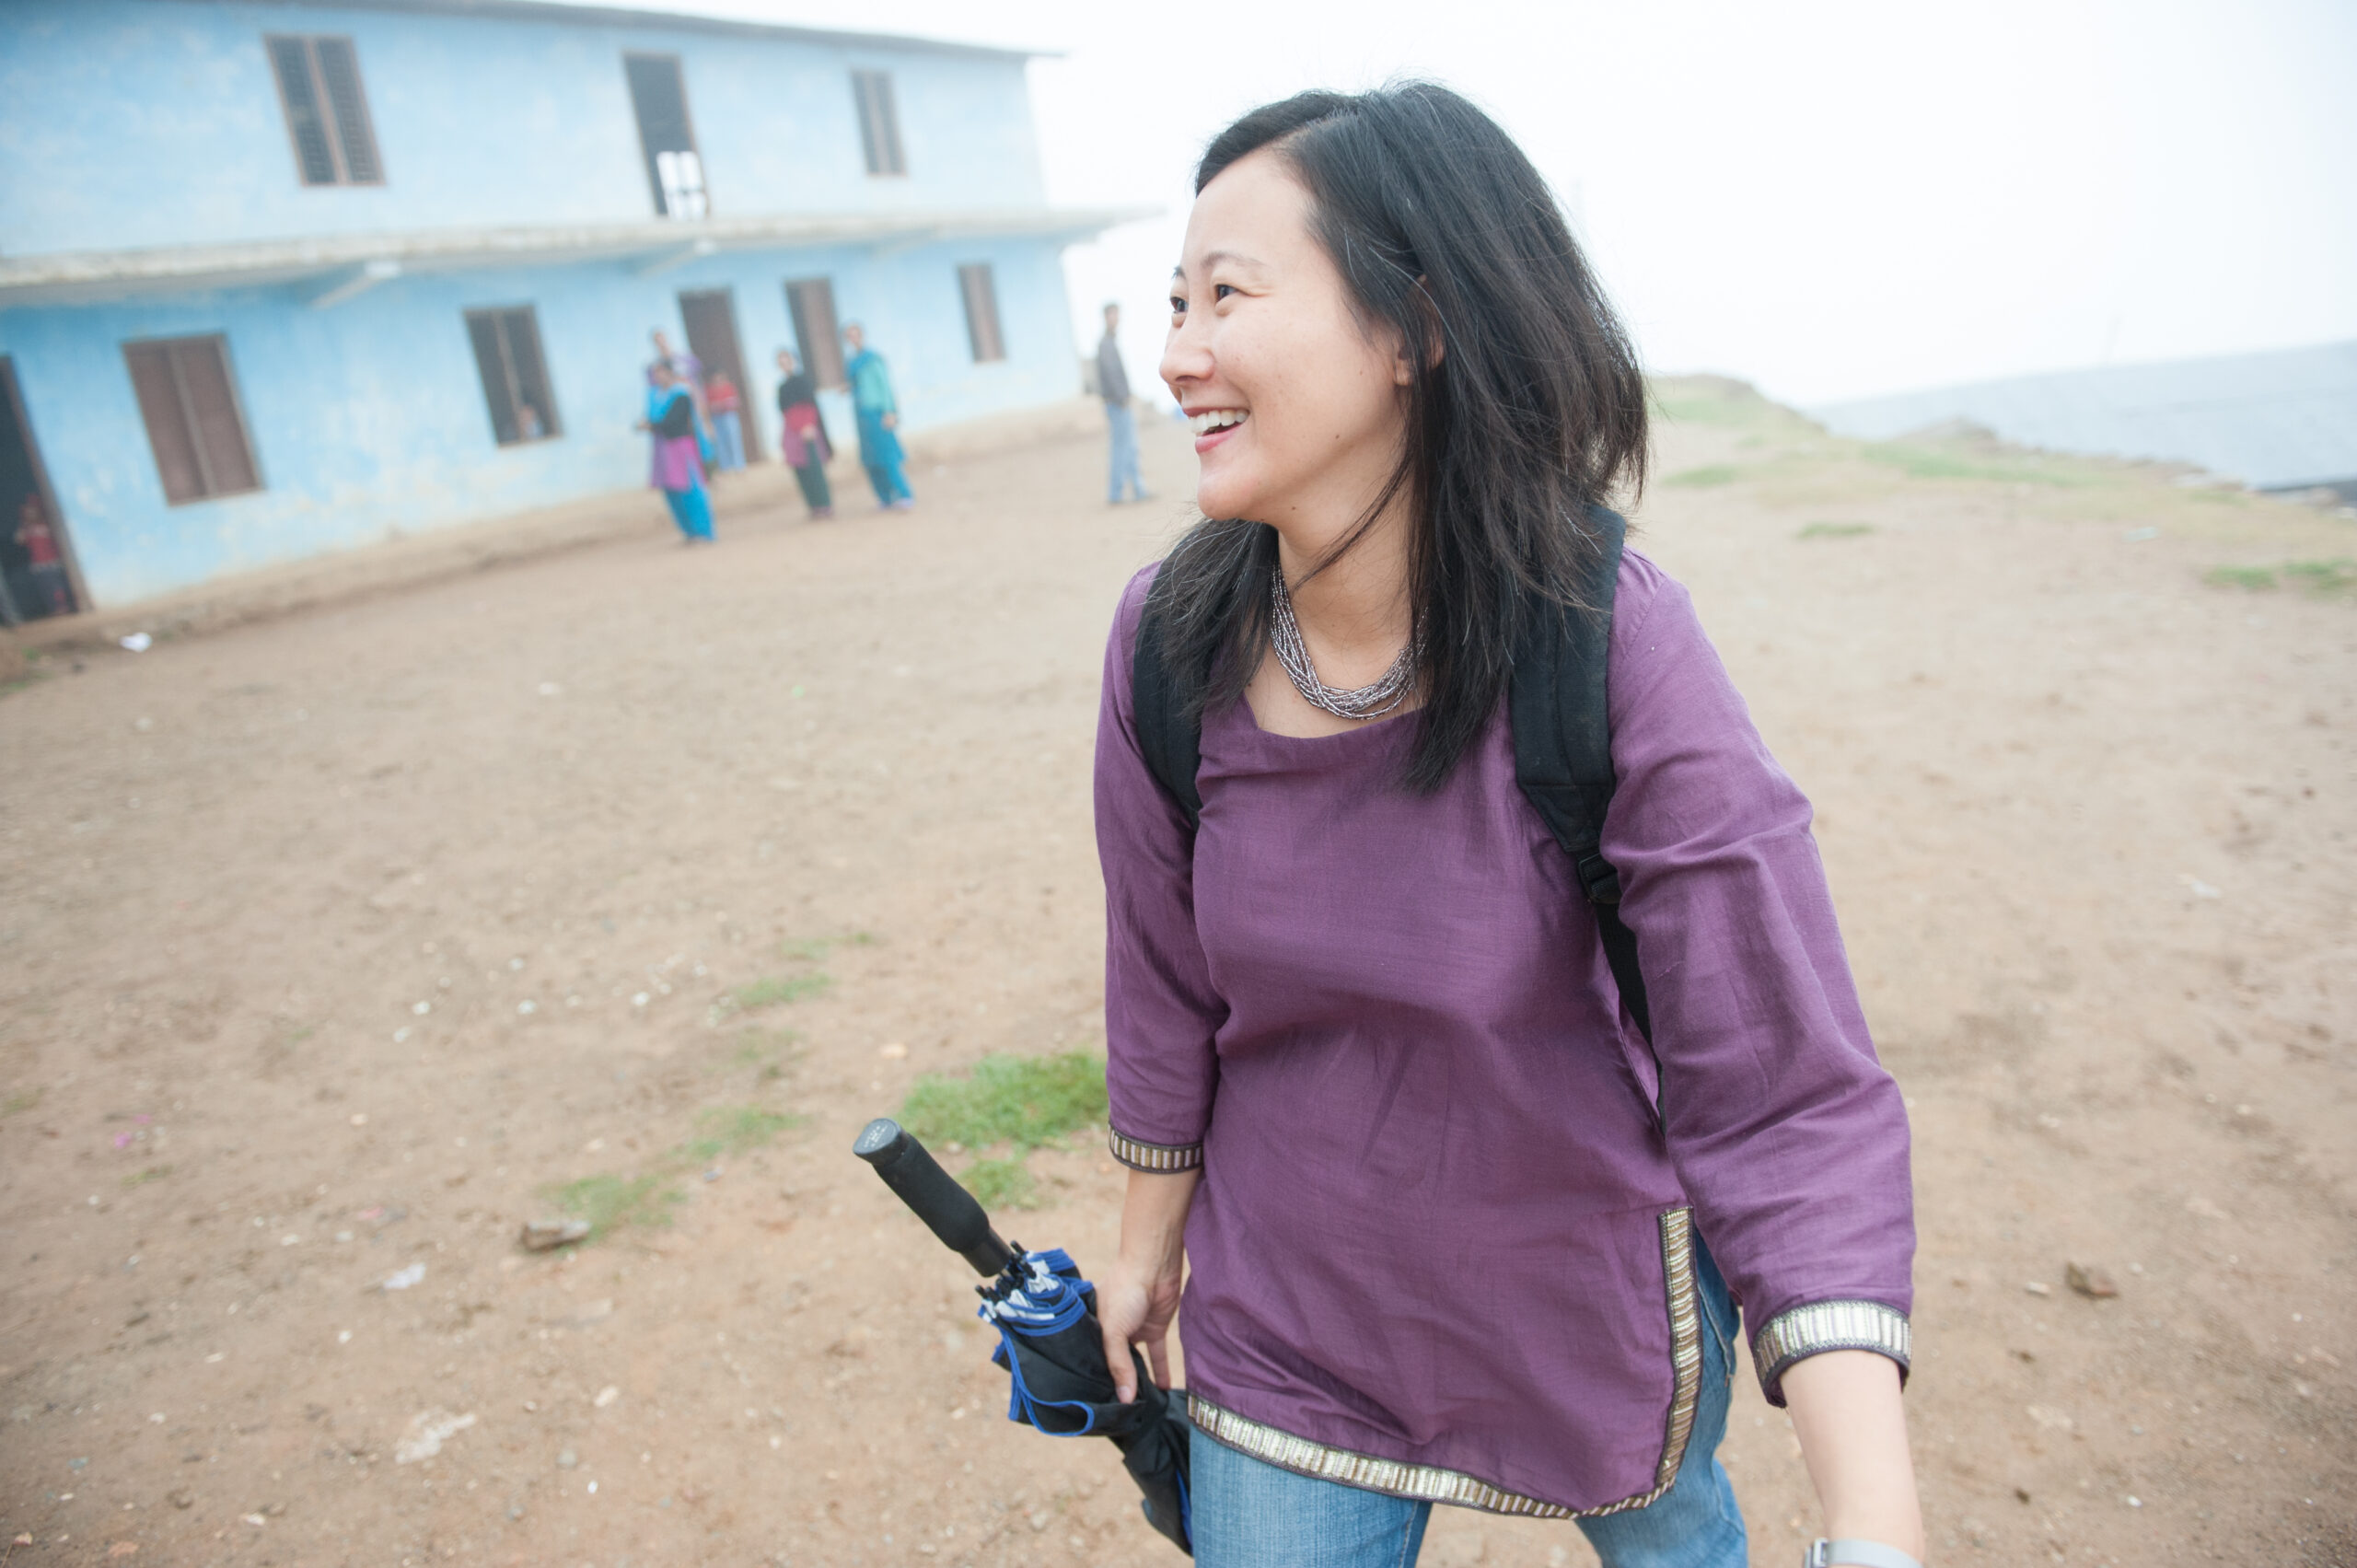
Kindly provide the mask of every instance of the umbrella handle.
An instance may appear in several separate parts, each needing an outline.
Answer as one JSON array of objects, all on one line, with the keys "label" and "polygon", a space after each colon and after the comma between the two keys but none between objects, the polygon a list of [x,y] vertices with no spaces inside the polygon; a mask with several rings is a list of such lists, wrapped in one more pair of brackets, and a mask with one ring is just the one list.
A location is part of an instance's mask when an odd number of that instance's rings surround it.
[{"label": "umbrella handle", "polygon": [[854,1143],[853,1153],[875,1167],[879,1177],[947,1248],[962,1256],[981,1275],[995,1276],[1018,1257],[1014,1249],[995,1233],[981,1204],[940,1167],[922,1143],[889,1118],[878,1118],[867,1124]]}]

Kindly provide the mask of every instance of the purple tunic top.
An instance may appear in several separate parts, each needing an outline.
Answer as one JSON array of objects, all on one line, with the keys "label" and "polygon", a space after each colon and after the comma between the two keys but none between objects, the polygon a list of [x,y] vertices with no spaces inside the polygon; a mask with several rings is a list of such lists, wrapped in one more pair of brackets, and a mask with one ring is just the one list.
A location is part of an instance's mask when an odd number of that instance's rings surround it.
[{"label": "purple tunic top", "polygon": [[1625,1012],[1570,861],[1518,790],[1504,703],[1440,793],[1418,797],[1395,784],[1414,734],[1412,714],[1314,739],[1261,731],[1242,701],[1205,717],[1196,833],[1149,774],[1136,741],[1130,669],[1150,567],[1124,593],[1109,647],[1096,764],[1097,828],[1109,899],[1107,1009],[1111,1132],[1131,1164],[1201,1161],[1203,1174],[1184,1235],[1190,1269],[1180,1321],[1190,1390],[1248,1423],[1329,1448],[1457,1473],[1527,1500],[1580,1510],[1638,1498],[1655,1486],[1678,1388],[1676,1283],[1662,1216],[1688,1208],[1753,1331],[1809,1303],[1856,1302],[1905,1326],[1913,1245],[1907,1130],[1898,1091],[1875,1059],[1845,959],[1803,796],[1771,759],[1679,586],[1631,550],[1620,575],[1608,691],[1618,787],[1601,848],[1620,872],[1666,1080],[1666,1135],[1655,1122],[1653,1054]]}]

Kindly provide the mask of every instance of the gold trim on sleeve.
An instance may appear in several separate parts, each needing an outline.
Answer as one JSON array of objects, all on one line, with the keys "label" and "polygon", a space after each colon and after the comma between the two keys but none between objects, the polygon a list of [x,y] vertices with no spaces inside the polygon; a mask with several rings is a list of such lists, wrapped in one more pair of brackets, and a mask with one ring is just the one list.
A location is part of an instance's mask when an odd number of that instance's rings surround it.
[{"label": "gold trim on sleeve", "polygon": [[1703,1375],[1700,1312],[1695,1278],[1690,1210],[1680,1208],[1659,1216],[1674,1388],[1654,1486],[1644,1492],[1594,1508],[1579,1509],[1515,1493],[1459,1471],[1382,1458],[1303,1439],[1228,1411],[1198,1394],[1189,1395],[1189,1412],[1197,1431],[1263,1461],[1295,1472],[1395,1496],[1536,1518],[1562,1519],[1600,1516],[1644,1507],[1661,1497],[1674,1482],[1691,1434]]},{"label": "gold trim on sleeve", "polygon": [[1811,1355],[1833,1350],[1856,1349],[1878,1352],[1898,1363],[1903,1383],[1911,1361],[1911,1330],[1908,1316],[1884,1304],[1861,1299],[1811,1303],[1785,1310],[1759,1330],[1753,1341],[1753,1360],[1764,1395],[1771,1405],[1783,1406],[1780,1379],[1794,1364]]},{"label": "gold trim on sleeve", "polygon": [[1133,1169],[1150,1172],[1177,1172],[1200,1167],[1203,1161],[1202,1143],[1181,1145],[1160,1145],[1134,1140],[1109,1127],[1109,1150],[1117,1160]]}]

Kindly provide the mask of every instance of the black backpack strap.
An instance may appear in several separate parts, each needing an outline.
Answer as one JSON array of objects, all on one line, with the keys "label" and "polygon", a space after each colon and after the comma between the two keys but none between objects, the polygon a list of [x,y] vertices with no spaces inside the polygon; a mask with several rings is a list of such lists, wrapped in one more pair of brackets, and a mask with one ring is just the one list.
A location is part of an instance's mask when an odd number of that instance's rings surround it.
[{"label": "black backpack strap", "polygon": [[1652,1036],[1649,1009],[1633,934],[1619,916],[1620,883],[1617,872],[1599,851],[1604,822],[1615,788],[1608,705],[1608,653],[1614,596],[1625,537],[1625,520],[1599,505],[1587,516],[1599,544],[1586,580],[1579,586],[1585,607],[1550,607],[1537,617],[1515,661],[1509,697],[1518,785],[1574,864],[1579,882],[1596,915],[1605,952],[1628,1011],[1650,1046]]},{"label": "black backpack strap", "polygon": [[1137,737],[1145,764],[1161,787],[1181,808],[1190,830],[1198,825],[1201,805],[1196,778],[1200,764],[1200,728],[1186,716],[1163,656],[1159,618],[1155,598],[1149,594],[1139,625],[1132,665],[1132,701]]}]

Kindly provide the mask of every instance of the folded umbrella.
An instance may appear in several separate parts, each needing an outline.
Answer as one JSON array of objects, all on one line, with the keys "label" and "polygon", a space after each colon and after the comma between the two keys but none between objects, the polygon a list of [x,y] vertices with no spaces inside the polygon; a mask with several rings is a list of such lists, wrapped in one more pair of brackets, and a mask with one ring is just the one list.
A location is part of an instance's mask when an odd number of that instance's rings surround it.
[{"label": "folded umbrella", "polygon": [[1112,1440],[1144,1496],[1143,1510],[1151,1526],[1190,1555],[1188,1486],[1190,1428],[1181,1393],[1158,1388],[1133,1347],[1137,1398],[1121,1404],[1105,1355],[1092,1285],[1062,1249],[1028,1252],[1000,1238],[979,1202],[941,1168],[919,1141],[889,1119],[877,1119],[861,1132],[853,1149],[943,1242],[991,1282],[980,1287],[981,1317],[1001,1335],[992,1360],[1010,1373],[1009,1419],[1053,1436],[1097,1435]]}]

